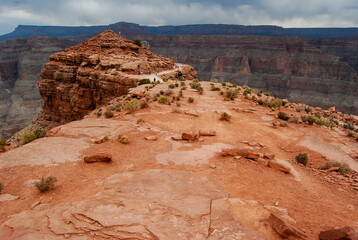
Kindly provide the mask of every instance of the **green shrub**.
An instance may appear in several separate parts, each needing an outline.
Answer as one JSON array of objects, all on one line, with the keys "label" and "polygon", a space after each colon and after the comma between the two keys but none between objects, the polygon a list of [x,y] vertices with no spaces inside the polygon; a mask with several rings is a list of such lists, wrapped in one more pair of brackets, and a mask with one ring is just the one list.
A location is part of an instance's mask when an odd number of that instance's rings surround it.
[{"label": "green shrub", "polygon": [[321,117],[322,118],[316,119],[315,118],[315,123],[318,125],[323,125],[329,127],[331,124],[331,122],[326,120],[327,119],[325,119]]},{"label": "green shrub", "polygon": [[175,83],[175,87],[178,87],[180,85],[177,83]]},{"label": "green shrub", "polygon": [[281,107],[282,105],[282,100],[280,98],[276,98],[272,100],[269,106],[270,106],[271,109],[276,110],[276,109]]},{"label": "green shrub", "polygon": [[141,47],[142,45],[141,41],[139,39],[135,39],[133,42],[138,46]]},{"label": "green shrub", "polygon": [[252,89],[250,88],[248,88],[244,90],[244,95],[247,94],[251,94],[252,93]]},{"label": "green shrub", "polygon": [[280,122],[280,126],[284,127],[288,127],[288,123],[286,122]]},{"label": "green shrub", "polygon": [[0,194],[3,188],[3,185],[0,181]]},{"label": "green shrub", "polygon": [[148,103],[146,99],[144,98],[139,100],[139,105],[140,109],[142,109],[148,107]]},{"label": "green shrub", "polygon": [[158,99],[158,103],[163,104],[168,104],[169,102],[169,100],[167,96],[163,96]]},{"label": "green shrub", "polygon": [[138,110],[139,109],[140,109],[139,101],[136,99],[134,99],[132,100],[125,105],[124,110],[126,110],[130,113],[132,113]]},{"label": "green shrub", "polygon": [[296,161],[299,163],[304,164],[302,165],[306,166],[308,162],[308,155],[305,153],[299,153],[296,157]]},{"label": "green shrub", "polygon": [[330,161],[328,161],[322,169],[326,170],[331,168],[332,167],[339,167],[339,168],[338,172],[343,175],[344,175],[351,172],[352,171],[349,166],[346,162]]},{"label": "green shrub", "polygon": [[7,139],[0,139],[0,145],[5,146],[7,145],[6,140]]},{"label": "green shrub", "polygon": [[194,98],[193,97],[189,97],[188,100],[189,103],[193,103],[194,102]]},{"label": "green shrub", "polygon": [[114,116],[113,112],[109,109],[107,109],[104,115],[106,118],[112,118]]},{"label": "green shrub", "polygon": [[101,111],[97,111],[96,115],[98,116],[96,117],[101,117],[102,116],[102,112]]},{"label": "green shrub", "polygon": [[171,84],[169,85],[168,86],[169,89],[174,89],[175,87],[175,85],[173,84]]},{"label": "green shrub", "polygon": [[123,104],[119,103],[115,106],[115,111],[121,111],[122,107],[122,105]]},{"label": "green shrub", "polygon": [[141,79],[138,84],[138,85],[149,84],[150,83],[150,79],[149,79],[143,78],[145,79]]},{"label": "green shrub", "polygon": [[304,110],[307,112],[305,113],[309,113],[313,110],[309,107],[306,107]]},{"label": "green shrub", "polygon": [[226,86],[226,82],[221,82],[222,86]]},{"label": "green shrub", "polygon": [[231,100],[234,100],[236,97],[237,99],[238,91],[237,89],[230,89],[225,92],[225,96]]},{"label": "green shrub", "polygon": [[123,144],[128,144],[129,142],[129,140],[127,136],[123,135],[120,134],[118,137],[118,141]]},{"label": "green shrub", "polygon": [[102,138],[103,142],[107,142],[109,140],[108,136],[105,136]]},{"label": "green shrub", "polygon": [[290,118],[287,113],[283,112],[279,112],[278,115],[279,118],[286,121],[290,119]]},{"label": "green shrub", "polygon": [[46,135],[46,131],[42,129],[35,129],[35,130],[29,133],[24,134],[23,137],[23,144],[26,144],[31,142],[39,138],[41,138],[45,136]]},{"label": "green shrub", "polygon": [[35,187],[41,192],[45,192],[54,188],[54,184],[57,180],[56,177],[52,176],[50,176],[45,179],[44,177],[43,177],[36,182],[35,183]]},{"label": "green shrub", "polygon": [[220,91],[220,88],[216,87],[213,85],[212,84],[210,91]]},{"label": "green shrub", "polygon": [[168,78],[164,77],[162,78],[163,82],[167,82],[168,80]]},{"label": "green shrub", "polygon": [[194,79],[193,82],[195,83],[199,83],[199,80],[198,79]]},{"label": "green shrub", "polygon": [[137,124],[144,123],[145,122],[142,118],[138,118],[140,119],[137,119]]},{"label": "green shrub", "polygon": [[6,150],[4,145],[0,145],[0,152],[5,152]]},{"label": "green shrub", "polygon": [[224,113],[221,113],[219,120],[224,121],[230,121],[231,117],[227,112],[222,112]]},{"label": "green shrub", "polygon": [[308,122],[310,124],[308,125],[313,125],[313,123],[314,123],[316,119],[312,116],[302,115],[304,116],[301,116],[302,121],[304,122]]},{"label": "green shrub", "polygon": [[352,124],[348,123],[344,124],[344,127],[345,129],[354,130],[354,126]]},{"label": "green shrub", "polygon": [[265,102],[261,99],[259,99],[258,102],[259,105],[263,105],[264,103]]},{"label": "green shrub", "polygon": [[223,95],[225,93],[222,91],[220,91],[220,95]]},{"label": "green shrub", "polygon": [[186,86],[185,82],[180,82],[180,86]]}]

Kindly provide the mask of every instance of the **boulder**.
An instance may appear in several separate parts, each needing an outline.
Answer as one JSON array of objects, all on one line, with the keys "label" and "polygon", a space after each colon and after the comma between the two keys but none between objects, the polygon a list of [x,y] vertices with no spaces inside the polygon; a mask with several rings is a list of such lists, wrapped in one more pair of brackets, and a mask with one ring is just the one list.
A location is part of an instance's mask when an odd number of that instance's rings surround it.
[{"label": "boulder", "polygon": [[229,149],[222,151],[221,155],[225,157],[230,156],[239,156],[256,161],[260,158],[260,154],[257,153],[251,150],[247,149],[241,149],[238,148],[234,149]]},{"label": "boulder", "polygon": [[182,139],[184,140],[195,141],[199,139],[200,135],[197,133],[184,133],[186,132],[182,133]]},{"label": "boulder", "polygon": [[333,229],[320,232],[319,237],[318,235],[319,240],[357,240],[358,238],[358,233],[353,227],[347,226],[339,229]]},{"label": "boulder", "polygon": [[271,213],[268,220],[272,228],[283,237],[286,238],[292,237],[302,239],[307,239],[307,235],[302,231],[289,223],[276,216],[275,214]]},{"label": "boulder", "polygon": [[99,162],[110,162],[112,160],[112,156],[109,154],[97,154],[93,155],[84,157],[84,162],[88,163]]},{"label": "boulder", "polygon": [[288,167],[274,160],[270,160],[269,162],[268,160],[268,166],[275,169],[285,173],[288,174],[291,172],[291,169]]}]

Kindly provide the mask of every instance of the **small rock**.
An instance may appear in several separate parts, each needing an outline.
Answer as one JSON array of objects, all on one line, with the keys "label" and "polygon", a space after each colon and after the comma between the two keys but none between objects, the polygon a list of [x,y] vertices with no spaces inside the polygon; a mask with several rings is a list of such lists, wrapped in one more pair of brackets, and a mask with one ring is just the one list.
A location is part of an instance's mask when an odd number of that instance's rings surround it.
[{"label": "small rock", "polygon": [[277,232],[283,237],[287,238],[292,237],[296,237],[302,239],[307,239],[307,237],[305,233],[299,229],[288,223],[279,218],[275,215],[271,213],[268,220],[272,228]]},{"label": "small rock", "polygon": [[209,167],[213,169],[217,168],[217,166],[213,164],[210,164]]},{"label": "small rock", "polygon": [[279,206],[279,202],[276,202],[275,205],[276,207]]},{"label": "small rock", "polygon": [[247,141],[241,141],[241,143],[246,144],[250,143]]},{"label": "small rock", "polygon": [[275,154],[270,153],[266,153],[265,155],[264,153],[264,158],[269,159],[271,160],[275,158]]},{"label": "small rock", "polygon": [[199,135],[202,136],[216,136],[216,131],[211,130],[209,131],[199,131]]},{"label": "small rock", "polygon": [[97,154],[93,155],[84,157],[84,161],[87,163],[100,162],[110,162],[112,160],[112,156],[109,154]]},{"label": "small rock", "polygon": [[241,156],[234,156],[234,159],[241,159]]},{"label": "small rock", "polygon": [[144,138],[147,140],[152,141],[158,140],[157,139],[157,137],[155,136],[148,136]]},{"label": "small rock", "polygon": [[327,110],[331,113],[335,113],[336,111],[335,106],[332,107]]},{"label": "small rock", "polygon": [[182,139],[192,141],[198,140],[199,136],[199,134],[195,133],[182,133]]},{"label": "small rock", "polygon": [[178,137],[176,137],[172,136],[171,139],[175,141],[179,141],[184,140],[182,138]]},{"label": "small rock", "polygon": [[18,196],[14,196],[10,194],[4,193],[2,194],[0,194],[0,202],[5,201],[7,201],[16,200],[20,198]]},{"label": "small rock", "polygon": [[333,229],[325,231],[320,232],[319,237],[318,235],[319,240],[354,240],[358,239],[358,233],[353,227],[347,226],[346,227],[339,229]]},{"label": "small rock", "polygon": [[291,169],[286,166],[282,165],[284,164],[278,163],[278,162],[274,160],[270,160],[268,163],[268,166],[272,168],[276,169],[285,173],[288,174],[291,172]]},{"label": "small rock", "polygon": [[184,113],[187,115],[194,116],[194,117],[198,117],[199,116],[197,112],[191,110]]},{"label": "small rock", "polygon": [[332,167],[328,169],[327,172],[338,171],[339,171],[340,168],[338,167]]}]

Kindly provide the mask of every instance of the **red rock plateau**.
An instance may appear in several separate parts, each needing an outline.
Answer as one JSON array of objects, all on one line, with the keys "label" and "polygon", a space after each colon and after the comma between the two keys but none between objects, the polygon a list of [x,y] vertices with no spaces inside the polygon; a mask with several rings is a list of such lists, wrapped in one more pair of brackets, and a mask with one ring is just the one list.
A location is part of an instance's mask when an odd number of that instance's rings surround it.
[{"label": "red rock plateau", "polygon": [[[168,58],[161,57],[152,53],[144,46],[140,46],[131,41],[121,37],[110,30],[107,30],[102,33],[62,52],[56,53],[49,57],[50,62],[46,63],[41,72],[41,78],[38,84],[40,92],[44,102],[43,110],[38,118],[38,122],[44,119],[50,121],[63,123],[80,119],[85,116],[88,112],[103,104],[115,96],[119,96],[127,94],[129,88],[138,82],[141,78],[153,78],[156,72],[175,74],[174,61]],[[192,67],[187,66],[182,68],[183,76],[189,79],[197,78],[197,74]],[[161,75],[156,78],[160,79]]]},{"label": "red rock plateau", "polygon": [[[333,239],[326,236],[344,236],[348,239],[357,239],[356,230],[358,226],[358,142],[353,138],[357,127],[357,117],[337,113],[334,108],[328,111],[301,104],[289,103],[272,109],[263,105],[278,100],[255,91],[217,83],[185,81],[170,80],[159,84],[145,84],[132,89],[123,97],[113,96],[110,102],[91,112],[82,119],[51,129],[46,136],[19,147],[0,154],[0,182],[4,184],[0,197],[0,239],[270,239]],[[51,175],[57,178],[53,189],[42,194],[34,187],[34,181]],[[300,122],[303,116],[324,120],[327,126]],[[308,161],[306,166],[297,162],[295,158],[300,153],[307,153]],[[227,89],[238,91],[231,101],[225,97]],[[325,163],[342,160],[341,166],[336,165],[323,170]],[[286,113],[289,119],[285,121],[278,118],[279,111]],[[84,162],[91,157],[97,161]],[[347,127],[351,129],[347,137]],[[348,173],[348,165],[353,170]],[[220,91],[209,91],[216,88]]]},{"label": "red rock plateau", "polygon": [[328,40],[310,40],[313,45],[308,44],[299,37],[275,37],[253,36],[193,36],[187,35],[177,36],[169,35],[167,36],[140,36],[139,39],[145,39],[149,44],[152,51],[158,54],[169,57],[177,61],[191,65],[198,71],[200,79],[208,81],[215,78],[221,81],[227,81],[240,85],[246,85],[263,91],[267,91],[276,96],[296,102],[303,102],[310,105],[326,108],[336,106],[338,110],[358,115],[358,85],[356,56],[353,52],[357,52],[357,41],[344,39]]}]

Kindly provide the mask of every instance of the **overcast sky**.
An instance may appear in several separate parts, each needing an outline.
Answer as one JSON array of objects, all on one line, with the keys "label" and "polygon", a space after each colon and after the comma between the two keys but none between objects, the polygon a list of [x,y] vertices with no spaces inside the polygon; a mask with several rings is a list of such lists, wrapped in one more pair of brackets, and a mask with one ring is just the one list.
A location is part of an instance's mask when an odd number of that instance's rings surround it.
[{"label": "overcast sky", "polygon": [[171,0],[167,1],[161,0],[0,0],[0,35],[12,32],[17,25],[53,25],[68,26],[105,25],[117,22],[123,21],[152,26],[214,23],[252,25],[276,25],[286,27],[358,27],[358,0],[230,0],[223,0],[219,1],[209,0]]}]

